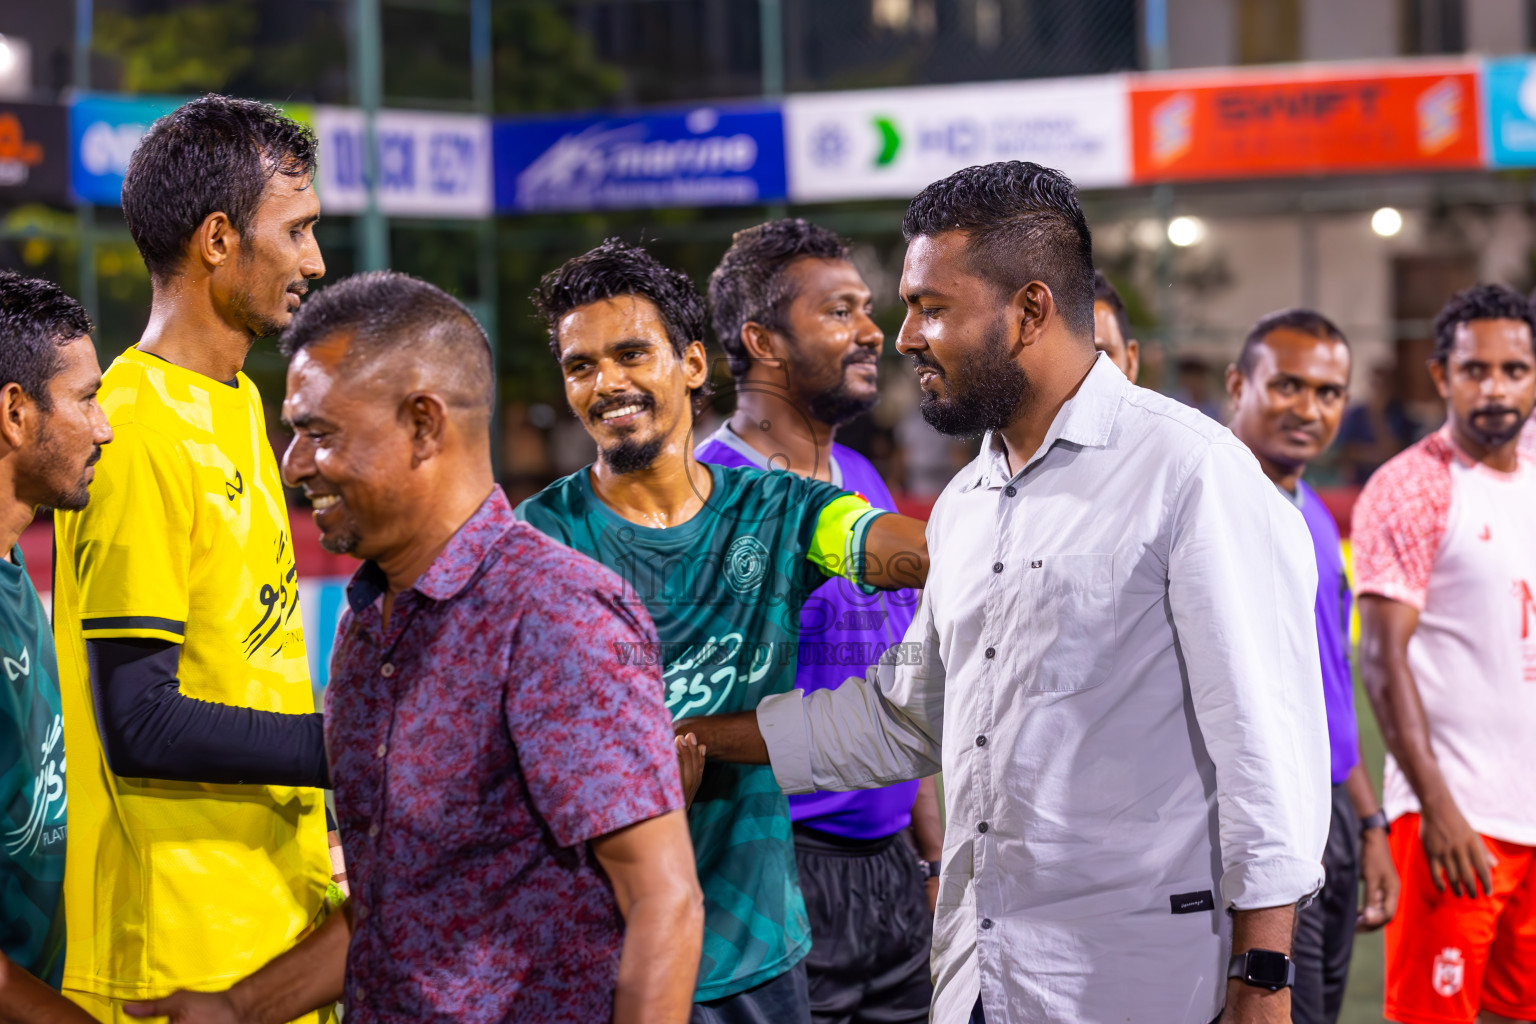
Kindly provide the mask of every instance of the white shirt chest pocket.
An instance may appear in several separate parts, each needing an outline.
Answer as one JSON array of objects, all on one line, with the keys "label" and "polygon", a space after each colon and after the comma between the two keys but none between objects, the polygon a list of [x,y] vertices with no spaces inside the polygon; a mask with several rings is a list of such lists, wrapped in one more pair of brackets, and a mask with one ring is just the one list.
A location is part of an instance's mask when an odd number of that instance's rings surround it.
[{"label": "white shirt chest pocket", "polygon": [[1107,679],[1116,647],[1114,555],[1104,554],[1050,554],[1027,557],[1021,569],[1021,620],[1016,626],[1027,639],[1024,670],[1030,692],[1068,692],[1092,688]]}]

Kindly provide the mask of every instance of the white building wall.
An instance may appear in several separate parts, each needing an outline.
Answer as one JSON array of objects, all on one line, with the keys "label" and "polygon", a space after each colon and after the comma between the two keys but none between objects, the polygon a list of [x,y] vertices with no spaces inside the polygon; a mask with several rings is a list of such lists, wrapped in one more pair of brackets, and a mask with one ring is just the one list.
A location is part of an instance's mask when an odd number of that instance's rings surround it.
[{"label": "white building wall", "polygon": [[1302,59],[1309,60],[1374,59],[1397,56],[1399,46],[1399,0],[1302,0],[1301,24],[1302,38]]},{"label": "white building wall", "polygon": [[1525,0],[1463,0],[1464,5],[1467,49],[1472,52],[1492,54],[1511,54],[1524,51],[1528,35]]},{"label": "white building wall", "polygon": [[1233,0],[1167,0],[1167,11],[1170,65],[1175,68],[1208,67],[1235,64],[1237,57],[1236,42],[1237,38],[1236,15]]}]

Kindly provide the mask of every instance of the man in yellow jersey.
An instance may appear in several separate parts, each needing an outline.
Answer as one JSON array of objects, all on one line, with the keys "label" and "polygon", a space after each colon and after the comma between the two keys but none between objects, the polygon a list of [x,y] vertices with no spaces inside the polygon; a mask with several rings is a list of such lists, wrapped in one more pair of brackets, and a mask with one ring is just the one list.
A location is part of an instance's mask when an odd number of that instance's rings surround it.
[{"label": "man in yellow jersey", "polygon": [[255,338],[280,332],[324,266],[312,230],[321,210],[312,185],[316,144],[309,130],[263,104],[211,95],[187,104],[153,124],[131,159],[122,193],[126,220],[151,276],[154,300],[145,334],[104,375],[101,399],[117,438],[98,465],[91,505],[56,519],[55,635],[62,683],[71,825],[65,883],[68,941],[63,991],[101,1021],[128,1020],[121,1004],[176,988],[226,988],[289,947],[322,917],[330,869],[322,788],[329,785],[320,719],[313,706],[288,518],[259,394],[240,368]]}]

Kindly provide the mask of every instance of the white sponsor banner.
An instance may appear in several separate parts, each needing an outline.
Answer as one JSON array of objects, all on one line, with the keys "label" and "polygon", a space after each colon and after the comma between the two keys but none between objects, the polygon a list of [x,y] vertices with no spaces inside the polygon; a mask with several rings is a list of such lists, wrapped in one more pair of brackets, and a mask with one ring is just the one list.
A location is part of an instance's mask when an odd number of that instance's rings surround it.
[{"label": "white sponsor banner", "polygon": [[[375,120],[379,208],[387,215],[479,218],[491,214],[494,196],[491,163],[491,131],[489,119],[484,116],[380,110]],[[313,120],[319,140],[320,194],[324,210],[335,213],[357,213],[367,208],[364,112],[355,108],[316,106]]]},{"label": "white sponsor banner", "polygon": [[886,197],[906,198],[962,167],[1004,160],[1031,161],[1063,171],[1082,188],[1122,186],[1131,180],[1128,79],[1121,75],[792,95],[784,101],[789,197],[794,202]]}]

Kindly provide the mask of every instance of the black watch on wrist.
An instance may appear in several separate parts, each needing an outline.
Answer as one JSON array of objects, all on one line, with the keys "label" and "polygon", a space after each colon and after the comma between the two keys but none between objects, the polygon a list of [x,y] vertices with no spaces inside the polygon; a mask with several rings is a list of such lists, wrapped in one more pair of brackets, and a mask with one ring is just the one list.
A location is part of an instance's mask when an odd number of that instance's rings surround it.
[{"label": "black watch on wrist", "polygon": [[939,878],[941,873],[941,861],[938,860],[930,861],[919,858],[918,862],[925,881],[933,879]]},{"label": "black watch on wrist", "polygon": [[1384,810],[1379,810],[1360,821],[1360,829],[1362,833],[1372,829],[1380,829],[1384,831],[1389,831],[1390,822]]},{"label": "black watch on wrist", "polygon": [[1243,953],[1233,955],[1229,962],[1228,977],[1237,979],[1250,986],[1275,991],[1293,986],[1295,978],[1295,964],[1288,955],[1276,951],[1263,949],[1251,949]]}]

